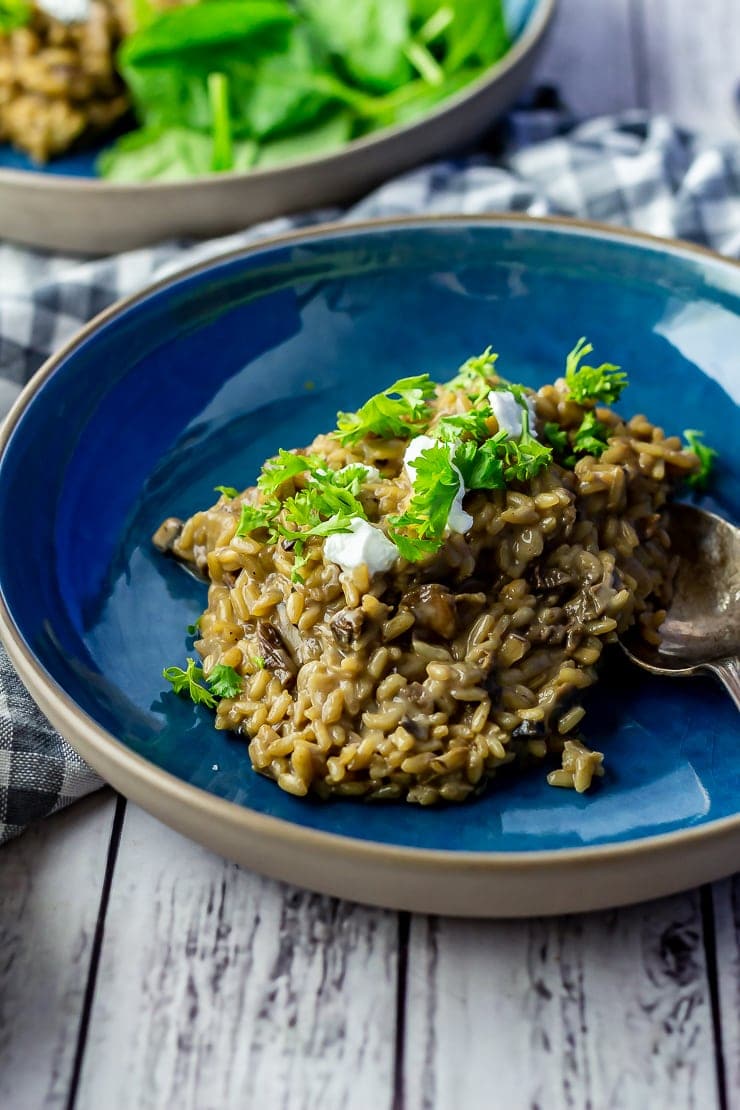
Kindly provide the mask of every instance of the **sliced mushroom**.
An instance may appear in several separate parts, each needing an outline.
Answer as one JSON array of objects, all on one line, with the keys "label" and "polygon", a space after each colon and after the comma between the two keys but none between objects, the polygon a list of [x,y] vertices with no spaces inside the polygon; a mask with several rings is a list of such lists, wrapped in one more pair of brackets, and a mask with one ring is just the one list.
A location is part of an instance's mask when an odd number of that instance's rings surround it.
[{"label": "sliced mushroom", "polygon": [[208,547],[204,544],[196,544],[193,548],[193,562],[196,570],[204,578],[208,577]]},{"label": "sliced mushroom", "polygon": [[417,740],[427,740],[429,733],[429,723],[423,718],[407,715],[400,720],[400,725]]},{"label": "sliced mushroom", "polygon": [[152,538],[153,545],[162,553],[170,553],[175,543],[181,534],[185,523],[180,518],[170,517],[165,520],[155,532]]},{"label": "sliced mushroom", "polygon": [[[302,637],[300,632],[288,617],[285,602],[279,602],[275,611],[275,623],[283,644],[287,649],[295,661],[299,663],[304,661],[302,655]],[[266,585],[272,585],[268,577]],[[275,584],[279,587],[279,582]]]},{"label": "sliced mushroom", "polygon": [[546,729],[543,721],[523,720],[513,730],[511,734],[513,739],[532,739],[541,737],[545,735]]},{"label": "sliced mushroom", "polygon": [[430,713],[434,707],[434,700],[431,694],[423,684],[419,682],[414,682],[407,685],[404,692],[406,700],[425,712]]},{"label": "sliced mushroom", "polygon": [[427,583],[410,589],[402,596],[399,607],[408,609],[414,615],[417,626],[428,629],[444,639],[452,640],[456,634],[457,618],[454,595],[445,587],[436,583]]},{"label": "sliced mushroom", "polygon": [[593,584],[585,585],[564,607],[568,614],[582,623],[602,616],[614,596],[613,573],[611,569],[606,569],[601,580]]},{"label": "sliced mushroom", "polygon": [[567,627],[563,623],[558,624],[533,624],[528,633],[531,644],[546,644],[554,646],[561,645],[567,634]]},{"label": "sliced mushroom", "polygon": [[338,643],[346,647],[353,646],[357,641],[361,633],[365,618],[364,612],[358,608],[351,609],[345,608],[337,613],[330,621],[330,626],[333,634]]},{"label": "sliced mushroom", "polygon": [[533,584],[537,590],[548,591],[558,591],[567,585],[571,585],[575,580],[573,576],[563,569],[555,567],[545,567],[535,564],[532,575],[532,580]]},{"label": "sliced mushroom", "polygon": [[297,668],[294,661],[286,649],[279,632],[273,625],[266,621],[257,621],[257,637],[261,654],[264,660],[266,669],[272,671],[285,689],[289,689],[295,684]]}]

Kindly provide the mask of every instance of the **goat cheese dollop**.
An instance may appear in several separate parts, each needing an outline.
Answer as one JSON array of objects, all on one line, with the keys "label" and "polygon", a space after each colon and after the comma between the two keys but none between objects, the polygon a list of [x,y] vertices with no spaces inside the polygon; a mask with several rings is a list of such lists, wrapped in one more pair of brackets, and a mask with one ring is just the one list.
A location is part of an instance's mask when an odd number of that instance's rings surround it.
[{"label": "goat cheese dollop", "polygon": [[65,24],[78,23],[83,23],[89,20],[91,13],[91,7],[90,0],[38,0],[38,6],[50,16]]},{"label": "goat cheese dollop", "polygon": [[[462,501],[467,492],[462,475],[457,467],[452,462],[452,468],[459,480],[458,490],[448,515],[446,530],[450,532],[464,534],[473,526],[473,517],[462,508]],[[404,457],[404,468],[412,485],[417,471],[413,461],[425,450],[439,444],[431,436],[421,435],[411,440],[406,449]],[[450,455],[455,448],[451,444],[450,449]]]},{"label": "goat cheese dollop", "polygon": [[[500,430],[505,432],[512,439],[519,439],[523,432],[523,421],[524,407],[513,393],[508,390],[491,390],[488,395],[489,404],[496,419]],[[529,431],[533,438],[537,438],[535,430],[536,424],[536,412],[534,398],[526,397],[526,405],[529,415]]]},{"label": "goat cheese dollop", "polygon": [[398,557],[398,550],[395,545],[378,527],[359,517],[354,517],[351,522],[351,531],[331,534],[325,539],[324,554],[326,560],[338,564],[343,571],[347,572],[363,564],[367,565],[370,576],[388,571]]}]

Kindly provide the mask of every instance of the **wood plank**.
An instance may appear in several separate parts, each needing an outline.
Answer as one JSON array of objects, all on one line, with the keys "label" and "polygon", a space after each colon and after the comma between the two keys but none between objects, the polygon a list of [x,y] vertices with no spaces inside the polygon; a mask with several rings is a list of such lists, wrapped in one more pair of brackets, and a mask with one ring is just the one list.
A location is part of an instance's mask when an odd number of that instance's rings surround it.
[{"label": "wood plank", "polygon": [[115,806],[113,793],[106,790],[39,824],[0,850],[0,1105],[7,1110],[65,1106],[71,1078]]},{"label": "wood plank", "polygon": [[638,90],[633,45],[631,0],[559,0],[557,12],[549,40],[537,65],[532,80],[532,84],[552,84],[558,88],[562,99],[577,117],[586,117],[610,113],[638,106]]},{"label": "wood plank", "polygon": [[221,1110],[226,1107],[317,1108],[390,1107],[393,1081],[398,923],[396,914],[359,907],[299,891],[243,871],[172,832],[136,807],[128,805],[106,920],[106,929],[75,1110],[143,1110],[168,1107]]},{"label": "wood plank", "polygon": [[644,1106],[711,1110],[718,1105],[711,1016],[698,894],[694,893],[619,911],[556,919],[515,922],[479,922],[418,917],[412,923],[409,955],[404,1076],[407,1109],[485,1105],[521,1110],[595,1107],[628,1110]]},{"label": "wood plank", "polygon": [[740,873],[731,879],[714,885],[712,890],[716,928],[716,958],[718,974],[719,1016],[728,1104],[728,1110],[740,1110]]},{"label": "wood plank", "polygon": [[704,0],[698,5],[687,4],[685,0],[639,0],[636,42],[641,100],[651,110],[665,112],[682,125],[700,130],[714,136],[738,139],[740,135],[740,122],[734,97],[740,75],[740,4],[735,0]]}]

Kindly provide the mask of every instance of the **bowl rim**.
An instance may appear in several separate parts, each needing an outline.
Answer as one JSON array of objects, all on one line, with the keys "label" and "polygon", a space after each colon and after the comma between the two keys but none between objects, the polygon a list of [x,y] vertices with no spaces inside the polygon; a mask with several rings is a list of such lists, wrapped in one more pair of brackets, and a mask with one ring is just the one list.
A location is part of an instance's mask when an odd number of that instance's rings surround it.
[{"label": "bowl rim", "polygon": [[537,5],[520,34],[506,53],[472,81],[441,101],[437,106],[419,118],[408,123],[386,126],[347,142],[337,150],[293,160],[277,166],[206,174],[178,181],[117,182],[98,177],[82,177],[71,174],[54,174],[28,169],[0,168],[0,185],[21,185],[25,188],[50,189],[56,192],[87,193],[91,191],[122,195],[128,193],[138,194],[141,190],[161,192],[181,192],[196,188],[215,188],[230,182],[267,181],[279,174],[286,176],[301,172],[305,168],[329,170],[341,160],[345,154],[370,150],[389,140],[401,137],[424,124],[433,123],[460,107],[511,71],[538,45],[548,29],[560,0],[537,0]]},{"label": "bowl rim", "polygon": [[[644,837],[576,847],[508,851],[436,849],[386,843],[310,828],[284,818],[272,816],[217,796],[187,782],[136,753],[86,713],[36,658],[15,622],[0,582],[0,638],[25,685],[69,743],[94,768],[114,768],[114,777],[133,781],[146,792],[155,791],[171,805],[184,806],[188,813],[246,836],[251,834],[276,847],[315,849],[336,858],[432,871],[444,864],[473,875],[539,870],[548,863],[555,867],[659,857],[683,846],[705,846],[740,834],[740,807],[736,813],[694,826]],[[360,221],[324,223],[280,234],[198,261],[120,299],[90,320],[40,367],[20,393],[0,428],[0,463],[17,424],[42,387],[65,360],[103,325],[159,292],[210,269],[268,251],[314,239],[324,240],[360,232],[462,225],[552,230],[563,233],[616,240],[642,249],[665,252],[716,264],[737,277],[740,293],[740,260],[725,257],[705,247],[675,238],[664,238],[633,230],[570,217],[543,217],[514,213],[397,216]]]}]

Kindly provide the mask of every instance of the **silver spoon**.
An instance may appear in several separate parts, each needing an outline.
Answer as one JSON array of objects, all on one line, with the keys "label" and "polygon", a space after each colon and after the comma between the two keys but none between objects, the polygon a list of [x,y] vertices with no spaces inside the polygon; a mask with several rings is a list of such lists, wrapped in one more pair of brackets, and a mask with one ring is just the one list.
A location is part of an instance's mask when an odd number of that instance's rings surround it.
[{"label": "silver spoon", "polygon": [[624,651],[633,662],[651,673],[670,676],[686,676],[708,671],[718,676],[740,710],[740,530],[716,515],[687,504],[677,503],[669,506],[667,528],[671,538],[673,552],[679,556],[673,598],[665,620],[659,629],[660,646],[648,644],[634,628],[620,642]]}]

